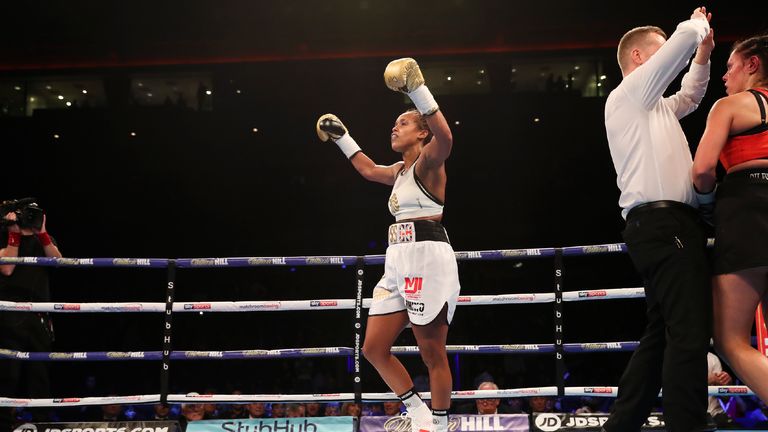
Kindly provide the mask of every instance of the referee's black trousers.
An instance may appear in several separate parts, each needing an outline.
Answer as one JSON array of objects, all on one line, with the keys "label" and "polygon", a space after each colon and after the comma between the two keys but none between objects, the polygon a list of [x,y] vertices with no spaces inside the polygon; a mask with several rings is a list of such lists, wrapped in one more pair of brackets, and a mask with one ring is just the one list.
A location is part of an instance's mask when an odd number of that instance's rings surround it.
[{"label": "referee's black trousers", "polygon": [[641,429],[663,386],[663,408],[667,432],[686,432],[706,430],[707,390],[707,353],[711,336],[712,318],[712,303],[710,271],[705,249],[706,238],[700,219],[694,209],[683,204],[662,208],[646,208],[629,214],[623,236],[634,264],[644,279],[647,308],[647,326],[638,346],[620,380],[618,397],[609,419],[604,426],[606,432],[633,432]]}]

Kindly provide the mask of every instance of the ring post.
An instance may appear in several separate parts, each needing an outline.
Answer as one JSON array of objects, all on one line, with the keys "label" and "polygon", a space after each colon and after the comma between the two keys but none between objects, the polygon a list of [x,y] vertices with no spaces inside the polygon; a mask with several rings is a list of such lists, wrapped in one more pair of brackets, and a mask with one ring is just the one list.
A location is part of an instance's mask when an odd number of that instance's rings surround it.
[{"label": "ring post", "polygon": [[556,366],[556,384],[559,398],[564,396],[564,389],[565,385],[564,380],[565,369],[564,356],[563,333],[563,293],[562,289],[563,271],[563,252],[562,248],[556,248],[554,260],[554,291],[555,295],[554,310],[554,322]]},{"label": "ring post", "polygon": [[355,307],[354,330],[354,361],[353,386],[355,402],[362,403],[361,363],[361,346],[363,334],[362,312],[363,306],[363,290],[364,272],[365,258],[358,255],[356,263],[356,290]]},{"label": "ring post", "polygon": [[169,374],[172,330],[172,319],[174,296],[174,291],[176,272],[176,259],[168,260],[167,274],[166,297],[165,313],[163,337],[162,364],[160,394],[160,402],[164,404],[167,403],[169,388]]}]

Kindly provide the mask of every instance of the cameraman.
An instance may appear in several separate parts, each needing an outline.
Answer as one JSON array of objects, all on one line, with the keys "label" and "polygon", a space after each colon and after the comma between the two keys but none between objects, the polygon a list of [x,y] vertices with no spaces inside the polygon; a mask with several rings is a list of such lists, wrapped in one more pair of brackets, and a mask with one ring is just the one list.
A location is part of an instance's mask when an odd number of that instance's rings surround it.
[{"label": "cameraman", "polygon": [[[0,311],[0,348],[27,352],[44,351],[51,351],[53,335],[51,324],[46,313]],[[16,212],[10,211],[2,217],[5,229],[0,230],[0,257],[62,257],[58,248],[47,232],[44,214],[40,226],[19,226]],[[50,398],[48,370],[45,362],[0,359],[0,397]],[[50,302],[49,280],[47,267],[24,265],[0,265],[0,300],[19,302]],[[11,426],[16,420],[12,418],[13,412],[11,408],[0,408],[0,431],[12,430]],[[49,410],[43,409],[32,412],[35,421],[45,421]]]}]

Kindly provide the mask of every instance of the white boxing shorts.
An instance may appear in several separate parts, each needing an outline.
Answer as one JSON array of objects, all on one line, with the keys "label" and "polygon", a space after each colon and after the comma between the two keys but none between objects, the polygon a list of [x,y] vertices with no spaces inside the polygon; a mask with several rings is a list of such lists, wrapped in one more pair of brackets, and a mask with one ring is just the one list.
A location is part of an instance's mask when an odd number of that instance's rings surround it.
[{"label": "white boxing shorts", "polygon": [[406,310],[412,325],[425,325],[431,323],[447,303],[447,321],[451,322],[459,295],[460,287],[456,258],[444,228],[439,223],[432,221],[414,221],[392,224],[389,231],[389,246],[386,251],[385,270],[384,275],[374,289],[369,315],[384,315]]}]

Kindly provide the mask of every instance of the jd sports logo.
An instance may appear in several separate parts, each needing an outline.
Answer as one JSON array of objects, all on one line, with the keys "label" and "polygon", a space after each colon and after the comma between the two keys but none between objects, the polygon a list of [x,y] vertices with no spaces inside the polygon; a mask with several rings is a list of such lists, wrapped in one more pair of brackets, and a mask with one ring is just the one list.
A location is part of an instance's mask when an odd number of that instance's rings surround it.
[{"label": "jd sports logo", "polygon": [[407,294],[416,294],[422,290],[423,277],[412,277],[414,278],[405,277],[404,281],[405,283],[405,287],[404,292]]},{"label": "jd sports logo", "polygon": [[561,420],[558,415],[545,413],[537,416],[535,420],[535,424],[537,428],[544,432],[551,432],[559,430],[561,426]]}]

